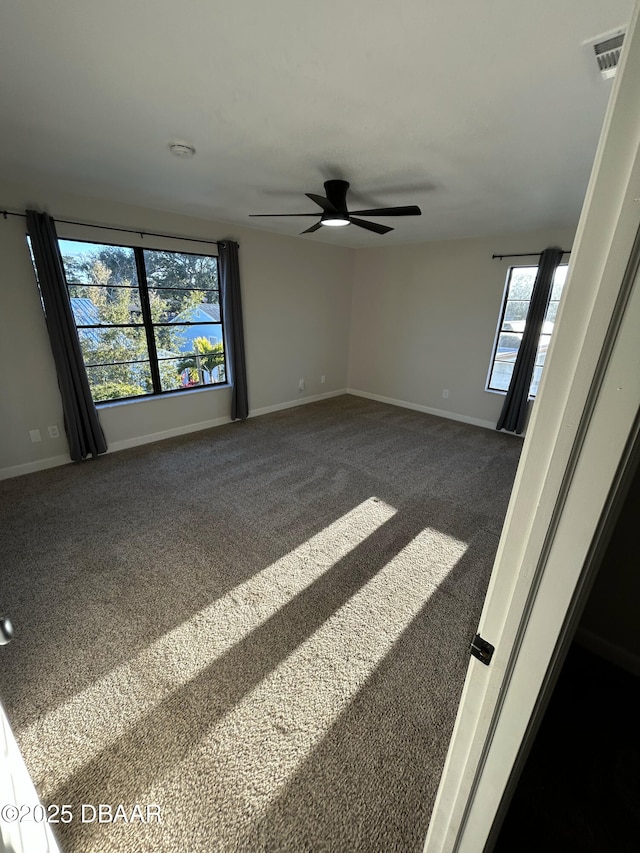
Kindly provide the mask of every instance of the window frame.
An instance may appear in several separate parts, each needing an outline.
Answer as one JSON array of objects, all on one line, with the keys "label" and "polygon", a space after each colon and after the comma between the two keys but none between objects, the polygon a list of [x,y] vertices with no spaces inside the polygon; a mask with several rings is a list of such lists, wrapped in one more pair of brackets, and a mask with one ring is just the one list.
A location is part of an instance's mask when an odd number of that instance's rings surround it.
[{"label": "window frame", "polygon": [[[132,251],[136,274],[137,284],[133,283],[129,289],[137,291],[140,301],[142,323],[116,324],[78,324],[72,311],[72,317],[77,334],[79,330],[114,328],[139,329],[144,332],[148,356],[148,360],[133,359],[127,362],[115,361],[92,366],[108,366],[112,364],[123,364],[148,363],[153,390],[142,394],[119,397],[94,402],[97,407],[115,405],[126,402],[156,399],[168,395],[202,391],[229,386],[226,338],[219,272],[219,255],[127,244],[105,240],[92,240],[58,236],[58,245],[61,257],[64,258],[61,243],[68,242],[98,246],[108,246]],[[170,322],[154,322],[152,317],[146,266],[144,256],[144,252],[155,252],[167,254],[186,255],[215,260],[217,272],[217,285],[207,290],[217,290],[218,294],[219,321],[183,321],[180,326],[199,326],[206,325],[219,326],[222,337],[225,379],[223,381],[168,389],[162,389],[159,365],[160,361],[167,360],[158,357],[154,328],[174,325]],[[68,282],[64,261],[63,266],[68,298],[72,298],[69,288],[76,286],[89,286],[108,287],[105,285],[91,285],[84,282]],[[84,353],[82,353],[83,365],[87,369]],[[116,288],[125,286],[117,284],[108,286]],[[203,288],[193,288],[190,290],[198,290]]]},{"label": "window frame", "polygon": [[[509,293],[513,271],[520,269],[533,269],[538,270],[540,264],[514,264],[509,266],[506,275],[499,317],[491,353],[489,367],[485,384],[485,391],[489,393],[498,394],[505,396],[509,391],[490,387],[491,379],[497,360],[496,356],[501,335],[506,333],[503,326],[505,316],[509,302],[525,302],[530,306],[531,298],[525,300],[517,299],[509,300]],[[550,345],[553,335],[553,330],[549,334],[541,331],[538,341],[536,352],[536,362],[541,338],[548,335]],[[526,325],[526,318],[521,332],[510,332],[520,337],[520,343],[516,353],[517,357]],[[528,395],[528,400],[534,400],[537,395],[530,390],[535,376],[532,374]],[[564,282],[559,300],[550,299],[545,312],[545,318],[552,301],[560,303],[564,289]],[[568,267],[568,262],[558,264],[557,269]],[[555,281],[555,272],[551,287],[550,298],[552,294]],[[544,364],[539,366],[534,363],[534,373],[536,365],[544,368]]]}]

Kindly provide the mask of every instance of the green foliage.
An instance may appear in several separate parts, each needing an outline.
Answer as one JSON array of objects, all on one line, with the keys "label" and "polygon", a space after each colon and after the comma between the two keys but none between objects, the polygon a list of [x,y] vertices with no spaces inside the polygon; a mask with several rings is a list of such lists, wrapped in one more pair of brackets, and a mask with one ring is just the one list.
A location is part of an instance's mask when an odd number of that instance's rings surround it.
[{"label": "green foliage", "polygon": [[178,372],[189,370],[190,376],[196,375],[199,381],[204,383],[205,379],[205,371],[214,382],[213,374],[216,369],[222,366],[224,369],[224,349],[221,343],[212,344],[206,337],[196,337],[194,340],[194,345],[195,355],[181,359],[178,363]]},{"label": "green foliage", "polygon": [[[154,322],[166,321],[187,308],[202,302],[217,304],[219,300],[217,262],[212,257],[154,250],[143,250],[147,281]],[[137,286],[137,274],[133,250],[126,247],[97,245],[94,250],[81,256],[65,256],[64,263],[67,281],[77,287],[74,296],[86,296],[86,285],[93,277],[95,264],[99,263],[110,272],[110,285]]]},{"label": "green foliage", "polygon": [[130,397],[140,396],[149,392],[140,385],[130,384],[125,382],[111,381],[106,379],[97,383],[92,383],[92,391],[95,402],[100,402]]},{"label": "green foliage", "polygon": [[[73,254],[63,258],[70,296],[89,299],[95,308],[95,314],[88,322],[99,324],[99,329],[79,330],[81,345],[94,398],[99,401],[146,394],[153,391],[146,335],[144,331],[134,252],[126,247],[95,245],[81,255]],[[144,256],[151,316],[154,323],[169,323],[185,310],[203,303],[218,303],[217,263],[214,258],[170,252],[144,250]],[[184,331],[176,325],[161,325],[154,328],[162,390],[178,389],[182,383],[181,372],[191,366],[190,375],[195,383],[205,381],[205,373],[213,380],[212,371],[225,362],[222,347],[214,348],[206,338],[199,339],[198,360],[180,357],[185,341]]]}]

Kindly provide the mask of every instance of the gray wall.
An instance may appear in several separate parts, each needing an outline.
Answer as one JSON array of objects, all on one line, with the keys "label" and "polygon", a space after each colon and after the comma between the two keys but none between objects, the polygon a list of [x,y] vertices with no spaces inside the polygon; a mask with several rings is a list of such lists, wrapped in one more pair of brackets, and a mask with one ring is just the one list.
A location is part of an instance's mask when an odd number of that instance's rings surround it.
[{"label": "gray wall", "polygon": [[[43,191],[34,187],[0,184],[1,207],[20,211],[31,206],[51,212],[58,219],[71,219],[208,239],[232,238],[239,241],[251,413],[342,390],[346,388],[353,254],[347,249],[176,215]],[[47,426],[57,424],[63,436],[61,406],[39,296],[26,244],[24,219],[0,220],[0,391],[0,475],[8,476],[67,461],[66,439],[49,440]],[[224,421],[229,415],[229,389],[208,389],[203,391],[100,407],[100,415],[111,450]],[[109,232],[58,225],[59,236],[109,241]],[[184,244],[148,237],[142,245],[160,248],[181,248]],[[139,237],[112,232],[113,241],[139,242]],[[31,444],[28,431],[40,428],[43,442]],[[202,251],[202,244],[185,244],[185,250]],[[305,378],[305,392],[298,392],[298,379]]]},{"label": "gray wall", "polygon": [[[49,210],[57,220],[68,219],[209,239],[236,238],[240,247],[251,414],[255,414],[346,390],[493,427],[502,406],[503,396],[484,391],[509,262],[491,260],[492,253],[540,250],[554,242],[570,249],[574,231],[563,229],[497,237],[351,250],[303,239],[278,236],[251,229],[46,190],[38,187],[0,183],[0,206],[20,210],[30,207]],[[0,476],[10,476],[68,461],[60,401],[41,306],[26,245],[24,219],[0,220],[0,355],[5,369],[0,372]],[[208,389],[200,392],[101,406],[100,415],[111,450],[225,422],[229,408],[229,389]],[[176,249],[181,243],[59,224],[59,236]],[[61,428],[61,439],[49,439],[46,427],[55,424]],[[28,437],[31,429],[40,429],[43,441],[34,445]],[[184,244],[185,250],[202,251],[202,244]],[[298,379],[305,378],[305,392],[298,392]],[[446,387],[450,398],[441,397]]]},{"label": "gray wall", "polygon": [[[349,388],[370,395],[400,401],[425,410],[438,412],[487,426],[495,426],[504,399],[503,395],[487,392],[485,388],[509,264],[535,262],[535,258],[492,260],[492,253],[537,251],[556,244],[571,250],[575,230],[565,228],[486,239],[472,239],[426,243],[398,247],[357,250],[355,262],[349,372]],[[449,389],[449,398],[442,398],[443,389]]]}]

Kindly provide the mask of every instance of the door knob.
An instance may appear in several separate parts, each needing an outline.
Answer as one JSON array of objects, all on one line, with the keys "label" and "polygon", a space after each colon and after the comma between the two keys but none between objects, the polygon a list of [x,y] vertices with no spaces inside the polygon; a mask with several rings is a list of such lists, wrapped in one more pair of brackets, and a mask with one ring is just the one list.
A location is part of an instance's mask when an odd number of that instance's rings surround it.
[{"label": "door knob", "polygon": [[0,619],[0,645],[5,645],[9,643],[14,636],[14,632],[12,624],[9,618],[3,615]]}]

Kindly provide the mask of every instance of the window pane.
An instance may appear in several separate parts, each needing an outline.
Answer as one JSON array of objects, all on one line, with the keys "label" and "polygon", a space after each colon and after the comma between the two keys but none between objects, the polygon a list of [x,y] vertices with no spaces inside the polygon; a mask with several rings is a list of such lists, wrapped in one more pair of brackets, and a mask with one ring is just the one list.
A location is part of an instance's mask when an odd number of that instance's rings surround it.
[{"label": "window pane", "polygon": [[166,358],[159,359],[159,365],[162,389],[164,391],[222,383],[226,381],[224,357],[221,351],[220,357],[207,357],[207,355],[194,354],[172,359]]},{"label": "window pane", "polygon": [[189,325],[184,325],[172,323],[166,326],[154,326],[154,332],[157,348],[169,351],[168,354],[187,353],[193,353],[197,352],[204,353],[208,352],[214,347],[222,348],[222,324],[216,323]]},{"label": "window pane", "polygon": [[187,290],[200,289],[208,291],[218,288],[218,270],[216,257],[164,251],[143,250],[147,281],[150,288],[163,288]]},{"label": "window pane", "polygon": [[535,366],[534,370],[531,383],[529,392],[529,396],[535,397],[537,393],[542,374],[542,366]]},{"label": "window pane", "polygon": [[[131,285],[138,286],[133,248],[60,239],[58,242],[62,256],[66,279],[69,284],[98,285]],[[86,293],[76,293],[75,296],[84,296]]]},{"label": "window pane", "polygon": [[498,340],[498,346],[496,351],[495,360],[506,361],[514,361],[522,339],[522,334],[500,333]]},{"label": "window pane", "polygon": [[492,371],[489,386],[491,389],[496,390],[507,391],[510,383],[514,367],[514,362],[495,362]]},{"label": "window pane", "polygon": [[529,301],[521,300],[509,300],[506,305],[503,323],[503,327],[512,321],[521,322],[522,326],[518,331],[523,331],[524,327],[524,322],[526,319],[529,307]]},{"label": "window pane", "polygon": [[544,334],[540,336],[536,358],[535,365],[540,366],[544,364],[551,336],[548,334]]},{"label": "window pane", "polygon": [[143,327],[128,328],[78,329],[78,336],[86,366],[101,364],[108,364],[144,360],[148,360],[148,354],[146,337]]},{"label": "window pane", "polygon": [[553,301],[549,303],[545,317],[545,324],[548,323],[553,324],[556,318],[559,305],[559,302]]},{"label": "window pane", "polygon": [[89,325],[142,324],[142,314],[139,293],[138,289],[121,287],[116,288],[90,287],[71,285],[69,289],[71,309],[77,326]]},{"label": "window pane", "polygon": [[219,294],[216,288],[206,292],[198,290],[175,289],[177,288],[163,289],[149,288],[149,296],[152,318],[155,323],[166,322],[176,322],[180,323],[193,322],[220,322],[220,307],[218,303]]},{"label": "window pane", "polygon": [[98,402],[145,395],[153,393],[153,387],[149,363],[148,361],[131,364],[109,365],[87,368],[87,373],[94,400]]},{"label": "window pane", "polygon": [[[189,387],[202,384],[212,384],[225,381],[225,359],[222,336],[222,325],[217,323],[189,326],[173,324],[154,328],[155,339],[159,359],[166,359],[165,371],[162,375],[162,390],[179,387]],[[172,360],[171,356],[181,356]]]},{"label": "window pane", "polygon": [[537,272],[537,267],[516,267],[512,268],[510,278],[508,292],[508,299],[519,300],[530,300]]},{"label": "window pane", "polygon": [[568,270],[568,265],[560,265],[556,270],[554,277],[551,295],[551,300],[558,301],[560,298],[566,279]]}]

